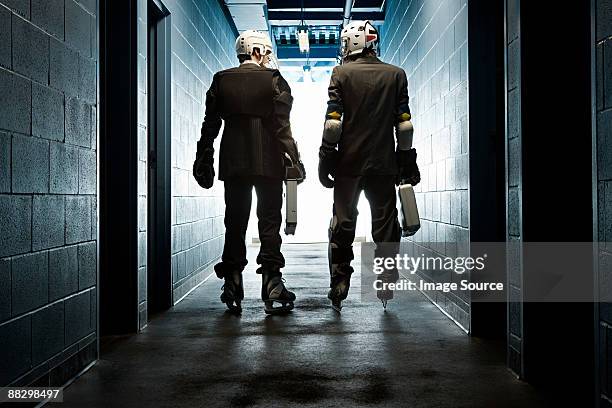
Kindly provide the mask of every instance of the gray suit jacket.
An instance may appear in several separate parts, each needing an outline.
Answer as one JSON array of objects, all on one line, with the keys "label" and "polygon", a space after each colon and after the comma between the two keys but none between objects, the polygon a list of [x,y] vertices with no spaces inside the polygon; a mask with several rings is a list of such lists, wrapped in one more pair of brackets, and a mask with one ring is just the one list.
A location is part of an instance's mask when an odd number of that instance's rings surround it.
[{"label": "gray suit jacket", "polygon": [[377,57],[362,57],[334,68],[329,88],[328,114],[335,111],[342,114],[342,132],[338,147],[338,164],[336,168],[336,176],[351,175],[397,175],[398,170],[395,153],[396,145],[394,129],[403,113],[410,114],[406,75],[403,69],[381,62]]}]

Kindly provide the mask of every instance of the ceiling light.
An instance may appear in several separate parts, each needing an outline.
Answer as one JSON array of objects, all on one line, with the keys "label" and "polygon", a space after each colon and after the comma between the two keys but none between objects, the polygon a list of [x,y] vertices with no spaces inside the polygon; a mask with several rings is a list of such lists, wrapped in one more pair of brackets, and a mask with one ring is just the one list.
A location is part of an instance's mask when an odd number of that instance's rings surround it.
[{"label": "ceiling light", "polygon": [[310,48],[309,39],[308,27],[306,26],[302,26],[298,27],[298,40],[299,48],[301,53],[308,53]]}]

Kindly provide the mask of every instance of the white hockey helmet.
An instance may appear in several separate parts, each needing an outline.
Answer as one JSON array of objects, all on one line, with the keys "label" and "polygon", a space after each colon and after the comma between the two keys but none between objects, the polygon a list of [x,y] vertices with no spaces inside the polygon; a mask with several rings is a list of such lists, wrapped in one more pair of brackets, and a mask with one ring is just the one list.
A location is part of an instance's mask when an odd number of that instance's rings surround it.
[{"label": "white hockey helmet", "polygon": [[251,56],[255,48],[258,48],[261,55],[267,55],[272,63],[278,67],[278,63],[275,57],[272,43],[269,36],[264,32],[253,30],[245,30],[237,37],[235,45],[236,53],[238,55],[246,55]]},{"label": "white hockey helmet", "polygon": [[366,49],[370,49],[376,52],[378,50],[379,38],[379,34],[377,30],[370,21],[350,21],[341,33],[341,58],[344,59],[350,56],[360,54]]}]

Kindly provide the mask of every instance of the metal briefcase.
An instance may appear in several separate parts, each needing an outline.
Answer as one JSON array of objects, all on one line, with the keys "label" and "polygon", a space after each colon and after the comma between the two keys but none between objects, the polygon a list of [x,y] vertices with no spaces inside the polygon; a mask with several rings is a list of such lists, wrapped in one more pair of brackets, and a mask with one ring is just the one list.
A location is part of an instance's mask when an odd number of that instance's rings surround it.
[{"label": "metal briefcase", "polygon": [[285,205],[286,209],[285,225],[285,229],[284,231],[286,235],[295,235],[297,224],[297,179],[286,179],[286,191],[285,195],[286,201]]},{"label": "metal briefcase", "polygon": [[400,204],[400,214],[402,230],[402,236],[405,237],[413,236],[420,228],[420,220],[413,186],[409,184],[403,184],[399,186],[398,193]]}]

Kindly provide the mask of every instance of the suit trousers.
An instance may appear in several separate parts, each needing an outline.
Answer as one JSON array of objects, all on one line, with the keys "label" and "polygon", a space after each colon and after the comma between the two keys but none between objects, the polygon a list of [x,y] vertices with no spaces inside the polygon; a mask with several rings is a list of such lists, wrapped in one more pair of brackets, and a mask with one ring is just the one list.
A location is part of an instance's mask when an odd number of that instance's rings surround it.
[{"label": "suit trousers", "polygon": [[[333,212],[335,218],[330,230],[330,243],[340,249],[338,253],[352,253],[352,246],[355,236],[355,232],[358,213],[357,207],[362,190],[370,205],[372,225],[372,237],[375,243],[385,245],[377,245],[377,256],[395,256],[399,250],[399,244],[401,237],[401,229],[398,219],[395,176],[387,175],[373,175],[369,176],[342,176],[335,179]],[[342,258],[347,259],[346,254]]]},{"label": "suit trousers", "polygon": [[247,264],[245,239],[252,203],[252,191],[254,187],[257,197],[257,210],[259,237],[261,244],[260,251],[257,257],[257,263],[263,267],[269,269],[277,270],[285,266],[285,261],[281,251],[281,242],[280,229],[282,221],[281,208],[282,210],[283,180],[263,177],[241,177],[224,180],[225,190],[225,217],[224,221],[226,230],[222,262],[218,267],[223,270],[237,270],[242,271]]}]

